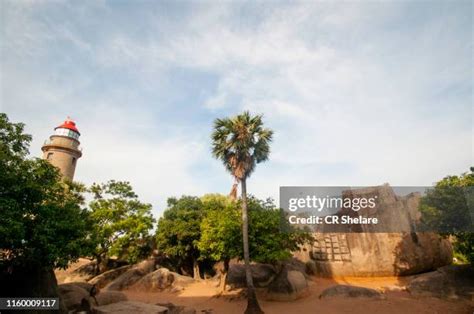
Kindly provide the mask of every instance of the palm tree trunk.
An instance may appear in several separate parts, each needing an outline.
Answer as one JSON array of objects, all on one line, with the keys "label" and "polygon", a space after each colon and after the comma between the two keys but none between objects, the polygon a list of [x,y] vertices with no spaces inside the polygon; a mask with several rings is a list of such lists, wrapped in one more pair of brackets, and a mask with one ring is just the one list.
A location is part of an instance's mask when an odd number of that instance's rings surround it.
[{"label": "palm tree trunk", "polygon": [[244,257],[245,267],[247,286],[247,297],[248,303],[244,314],[254,314],[263,313],[260,307],[257,299],[250,266],[249,248],[248,229],[248,213],[247,206],[246,183],[246,178],[241,179],[242,205],[242,224],[243,246]]},{"label": "palm tree trunk", "polygon": [[226,291],[226,280],[229,268],[229,264],[230,260],[227,258],[225,258],[224,261],[223,271],[222,269],[220,275],[220,280],[219,289],[221,293]]},{"label": "palm tree trunk", "polygon": [[198,262],[196,258],[193,258],[193,278],[196,280],[200,280],[202,279],[200,273],[199,266]]}]

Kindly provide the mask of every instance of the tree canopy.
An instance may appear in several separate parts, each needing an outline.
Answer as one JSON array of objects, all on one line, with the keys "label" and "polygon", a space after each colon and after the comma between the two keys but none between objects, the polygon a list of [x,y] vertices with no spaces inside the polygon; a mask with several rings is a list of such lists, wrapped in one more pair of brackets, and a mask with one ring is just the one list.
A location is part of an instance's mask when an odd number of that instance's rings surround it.
[{"label": "tree canopy", "polygon": [[162,218],[159,218],[156,235],[156,244],[158,249],[178,265],[178,269],[182,268],[186,269],[192,265],[195,278],[199,278],[199,271],[197,267],[197,261],[200,257],[200,253],[197,246],[200,236],[200,224],[203,217],[203,205],[201,201],[198,197],[188,196],[183,196],[180,198],[169,198],[167,203],[168,207],[165,211]]},{"label": "tree canopy", "polygon": [[247,111],[243,113],[232,118],[216,119],[214,123],[214,130],[212,134],[212,153],[216,158],[221,160],[226,168],[233,176],[239,180],[249,177],[254,170],[257,164],[267,160],[270,152],[270,142],[272,141],[273,131],[264,127],[262,114],[253,116]]},{"label": "tree canopy", "polygon": [[[284,260],[292,256],[291,252],[297,249],[299,245],[310,239],[310,234],[289,229],[289,225],[282,229],[280,224],[286,222],[286,220],[281,220],[280,211],[274,204],[272,200],[263,201],[251,196],[248,200],[249,210],[249,230],[250,256],[252,261],[264,263],[272,263],[278,261]],[[214,207],[214,210],[207,211],[206,215],[201,224],[201,236],[198,246],[203,257],[211,258],[216,261],[223,261],[234,258],[243,259],[242,233],[240,215],[240,202],[222,202],[219,207]]]},{"label": "tree canopy", "polygon": [[65,267],[81,255],[85,237],[87,212],[82,206],[83,202],[82,192],[83,186],[69,182],[62,181],[58,170],[48,162],[37,158],[31,159],[27,158],[31,136],[24,133],[24,124],[10,122],[6,114],[0,113],[0,249],[1,253],[0,266],[15,265],[22,267]]},{"label": "tree canopy", "polygon": [[464,256],[472,264],[474,264],[474,171],[474,167],[470,167],[470,172],[457,176],[448,176],[437,182],[434,188],[428,191],[426,195],[421,199],[420,209],[422,213],[422,222],[429,228],[435,230],[444,231],[447,235],[451,235],[455,237],[454,248],[456,252]]},{"label": "tree canopy", "polygon": [[155,221],[152,215],[151,210],[152,206],[150,204],[142,203],[138,198],[129,182],[111,180],[111,181],[101,184],[93,184],[89,191],[93,196],[93,200],[89,203],[90,211],[90,215],[89,220],[91,224],[89,238],[92,244],[92,255],[98,260],[98,264],[105,259],[111,256],[115,256],[127,259],[130,263],[134,263],[150,254],[151,248],[149,244],[149,232],[153,227]]}]

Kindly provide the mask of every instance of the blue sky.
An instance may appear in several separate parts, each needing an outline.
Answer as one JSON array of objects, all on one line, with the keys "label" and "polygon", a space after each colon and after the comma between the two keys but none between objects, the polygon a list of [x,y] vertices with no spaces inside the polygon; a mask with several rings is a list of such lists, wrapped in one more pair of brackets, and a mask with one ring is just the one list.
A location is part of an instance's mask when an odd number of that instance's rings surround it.
[{"label": "blue sky", "polygon": [[26,122],[28,133],[34,134],[30,155],[40,157],[42,143],[66,116],[74,117],[80,130],[84,154],[78,163],[75,179],[87,184],[113,179],[130,181],[142,199],[153,204],[155,213],[161,214],[168,196],[197,195],[212,192],[228,193],[233,180],[210,154],[210,135],[213,119],[248,110],[265,115],[265,123],[276,131],[270,161],[259,166],[249,182],[249,191],[260,197],[277,197],[280,185],[377,185],[387,182],[393,185],[429,185],[446,175],[463,173],[473,164],[472,129],[473,30],[472,2],[300,2],[273,2],[73,1],[1,1],[0,109],[14,121]]}]

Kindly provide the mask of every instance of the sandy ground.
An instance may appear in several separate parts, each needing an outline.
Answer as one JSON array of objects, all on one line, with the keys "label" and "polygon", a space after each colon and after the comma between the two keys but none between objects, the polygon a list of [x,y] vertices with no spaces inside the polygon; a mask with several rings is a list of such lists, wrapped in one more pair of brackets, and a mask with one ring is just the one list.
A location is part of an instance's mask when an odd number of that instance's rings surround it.
[{"label": "sandy ground", "polygon": [[[371,313],[401,313],[405,314],[414,313],[418,314],[429,313],[451,314],[460,313],[474,314],[474,303],[466,300],[458,300],[452,301],[433,298],[415,298],[405,291],[386,291],[386,300],[353,299],[343,298],[319,299],[320,293],[325,289],[335,284],[349,284],[384,290],[384,287],[389,287],[393,290],[403,286],[410,279],[393,277],[375,278],[326,279],[313,277],[311,282],[308,296],[292,302],[282,302],[266,301],[260,296],[260,304],[265,313],[269,314],[276,313],[362,313],[366,314]],[[129,299],[153,304],[170,302],[179,305],[186,305],[196,309],[198,314],[206,310],[212,310],[212,313],[236,313],[240,314],[244,312],[246,303],[244,299],[238,297],[234,294],[216,297],[217,291],[212,282],[202,281],[189,286],[183,291],[178,293],[162,292],[146,292],[124,291]]]},{"label": "sandy ground", "polygon": [[[361,313],[365,314],[382,313],[393,314],[397,313],[408,314],[414,313],[419,314],[452,314],[463,313],[474,314],[474,303],[466,300],[444,300],[436,298],[420,298],[412,297],[408,292],[401,290],[412,279],[408,277],[350,278],[330,279],[312,277],[308,295],[298,300],[291,302],[264,301],[264,295],[259,295],[260,305],[266,314],[291,313],[303,314],[308,313],[328,314],[337,313]],[[210,281],[201,281],[191,285],[179,293],[163,292],[140,292],[129,290],[123,291],[129,299],[153,304],[170,302],[177,305],[185,305],[195,308],[199,314],[206,310],[211,310],[212,314],[229,313],[243,314],[247,302],[235,291],[220,296],[214,282]],[[346,284],[366,287],[385,291],[386,299],[382,300],[353,299],[345,298],[318,299],[323,290],[335,284]],[[69,277],[74,269],[89,262],[87,259],[81,259],[76,263],[72,264],[67,270],[56,270],[56,275],[59,283],[64,282],[65,278],[76,282]]]}]

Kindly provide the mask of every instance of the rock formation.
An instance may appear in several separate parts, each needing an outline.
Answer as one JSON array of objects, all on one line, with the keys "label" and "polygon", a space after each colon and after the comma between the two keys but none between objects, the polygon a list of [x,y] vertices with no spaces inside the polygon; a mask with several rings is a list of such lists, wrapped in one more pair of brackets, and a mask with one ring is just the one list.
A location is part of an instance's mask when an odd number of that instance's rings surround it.
[{"label": "rock formation", "polygon": [[278,274],[274,280],[269,284],[267,291],[266,300],[285,301],[290,301],[295,300],[307,294],[308,288],[308,284],[306,279],[304,273],[297,270],[293,270],[288,267],[284,267]]},{"label": "rock formation", "polygon": [[187,285],[195,281],[190,277],[181,275],[177,273],[172,272],[165,268],[159,268],[159,269],[142,277],[133,287],[133,289],[143,291],[160,291],[165,290],[178,291],[183,289]]},{"label": "rock formation", "polygon": [[450,265],[439,268],[435,271],[422,274],[417,276],[411,281],[407,287],[407,289],[412,295],[417,296],[438,297],[450,299],[454,299],[465,298],[474,301],[474,268],[469,265]]},{"label": "rock formation", "polygon": [[[275,267],[269,264],[260,264],[251,264],[251,271],[255,287],[260,288],[267,287],[270,283],[275,277],[277,273]],[[247,285],[246,281],[245,266],[242,264],[232,264],[229,269],[226,279],[226,284],[233,288],[243,288]]]},{"label": "rock formation", "polygon": [[319,297],[324,299],[325,298],[335,297],[354,298],[366,298],[380,300],[385,299],[385,296],[380,292],[376,290],[368,288],[356,286],[344,285],[336,285],[331,287],[324,290]]},{"label": "rock formation", "polygon": [[[401,197],[396,195],[389,185],[357,190],[346,191],[344,197],[360,197],[370,195],[377,195],[380,204],[370,213],[362,213],[371,216],[379,217],[382,224],[376,227],[381,229],[373,230],[374,226],[358,226],[359,230],[344,230],[344,225],[338,233],[333,227],[330,232],[325,232],[324,228],[319,232],[314,233],[315,240],[312,244],[302,247],[300,251],[295,253],[295,257],[307,263],[307,272],[327,277],[348,276],[380,276],[409,275],[429,271],[448,264],[452,263],[452,248],[450,242],[436,234],[427,232],[421,233],[413,229],[412,221],[420,218],[418,207],[420,199],[420,195],[416,193]],[[398,232],[384,233],[384,230],[407,230],[407,232]],[[338,212],[340,214],[350,214],[351,209]]]}]

